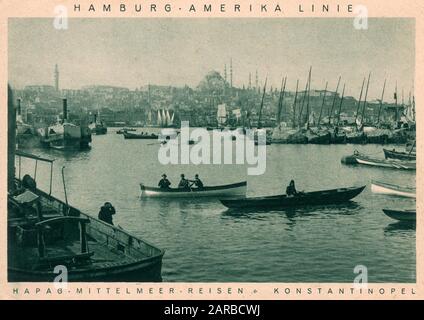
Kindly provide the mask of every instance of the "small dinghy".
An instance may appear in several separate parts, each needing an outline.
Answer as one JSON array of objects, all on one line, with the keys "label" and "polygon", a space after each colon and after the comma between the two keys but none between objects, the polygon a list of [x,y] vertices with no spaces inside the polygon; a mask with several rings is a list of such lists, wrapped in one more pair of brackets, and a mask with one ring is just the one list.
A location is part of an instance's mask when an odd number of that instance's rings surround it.
[{"label": "small dinghy", "polygon": [[416,198],[416,189],[414,188],[409,187],[405,186],[401,186],[388,183],[376,181],[373,180],[371,184],[371,191],[374,193],[389,195],[400,196],[398,197]]},{"label": "small dinghy", "polygon": [[391,160],[375,158],[371,157],[355,152],[356,153],[352,156],[356,159],[357,163],[365,165],[380,167],[396,169],[409,170],[416,170],[416,163],[417,162],[413,161]]},{"label": "small dinghy", "polygon": [[415,161],[416,159],[416,153],[414,152],[403,152],[395,151],[395,149],[391,150],[385,149],[383,147],[383,149],[385,156],[386,159],[397,159],[402,160]]},{"label": "small dinghy", "polygon": [[355,197],[364,190],[365,186],[359,187],[352,187],[327,190],[303,193],[299,193],[295,196],[279,195],[273,196],[257,197],[238,199],[220,199],[221,203],[225,206],[229,208],[247,209],[252,208],[275,209],[283,209],[289,207],[298,207],[316,205],[325,205],[341,203],[348,201]]},{"label": "small dinghy", "polygon": [[415,209],[411,210],[397,210],[387,209],[383,209],[383,212],[389,217],[396,220],[400,221],[415,222],[416,220],[416,211]]},{"label": "small dinghy", "polygon": [[201,197],[211,197],[222,198],[240,196],[246,196],[247,183],[248,182],[245,181],[241,182],[232,184],[215,186],[206,186],[202,188],[193,187],[189,189],[175,188],[167,188],[169,189],[154,187],[150,187],[140,184],[142,198],[151,197],[174,198]]}]

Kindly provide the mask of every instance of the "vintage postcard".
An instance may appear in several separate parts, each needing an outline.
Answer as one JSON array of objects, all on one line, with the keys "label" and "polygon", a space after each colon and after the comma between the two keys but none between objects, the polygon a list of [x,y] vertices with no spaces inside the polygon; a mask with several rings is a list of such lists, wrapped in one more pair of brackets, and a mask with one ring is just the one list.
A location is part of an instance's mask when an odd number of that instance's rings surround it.
[{"label": "vintage postcard", "polygon": [[420,164],[423,87],[423,4],[419,1],[336,1],[262,0],[238,1],[80,0],[0,1],[0,64],[1,114],[0,293],[1,299],[147,299],[178,300],[209,299],[238,300],[329,299],[424,299],[423,266],[422,168]]}]

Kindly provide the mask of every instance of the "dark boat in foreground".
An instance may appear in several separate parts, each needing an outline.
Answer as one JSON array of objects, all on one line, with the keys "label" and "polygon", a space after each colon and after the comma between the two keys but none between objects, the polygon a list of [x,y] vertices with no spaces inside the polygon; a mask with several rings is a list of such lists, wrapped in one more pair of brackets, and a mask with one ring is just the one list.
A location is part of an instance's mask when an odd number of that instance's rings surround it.
[{"label": "dark boat in foreground", "polygon": [[142,133],[137,133],[127,132],[123,132],[124,138],[127,139],[158,139],[159,136],[155,134],[151,133],[152,134]]},{"label": "dark boat in foreground", "polygon": [[304,193],[299,193],[295,196],[282,195],[236,199],[220,199],[221,203],[228,208],[237,208],[246,209],[250,208],[279,209],[283,209],[289,207],[294,207],[316,205],[324,205],[342,203],[350,200],[362,192],[366,186],[359,187],[342,188]]},{"label": "dark boat in foreground", "polygon": [[383,211],[387,216],[391,218],[399,221],[414,222],[416,221],[416,210],[397,210],[387,209],[383,209]]},{"label": "dark boat in foreground", "polygon": [[[8,193],[8,282],[52,282],[59,275],[54,266],[65,266],[67,271],[67,281],[72,282],[157,282],[162,280],[161,275],[162,259],[164,251],[139,238],[134,236],[119,228],[92,217],[56,198],[46,193],[34,187],[29,189],[24,181],[34,181],[31,185],[35,186],[35,180],[28,176],[24,176],[22,180],[16,179],[14,191]],[[31,155],[30,158],[52,164],[52,160],[46,159]],[[25,156],[23,153],[17,156]]]},{"label": "dark boat in foreground", "polygon": [[384,154],[386,159],[395,159],[412,161],[416,160],[416,153],[414,152],[405,152],[395,151],[395,149],[391,150],[385,149],[383,147]]}]

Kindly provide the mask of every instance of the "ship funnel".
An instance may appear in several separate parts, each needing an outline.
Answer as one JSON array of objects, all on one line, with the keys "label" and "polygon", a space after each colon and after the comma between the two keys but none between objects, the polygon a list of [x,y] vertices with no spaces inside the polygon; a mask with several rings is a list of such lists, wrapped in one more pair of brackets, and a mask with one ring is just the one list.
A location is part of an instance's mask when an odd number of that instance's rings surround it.
[{"label": "ship funnel", "polygon": [[21,115],[21,100],[19,97],[17,100],[17,115]]},{"label": "ship funnel", "polygon": [[63,100],[63,119],[64,121],[67,120],[68,116],[67,104],[67,100],[65,97]]}]

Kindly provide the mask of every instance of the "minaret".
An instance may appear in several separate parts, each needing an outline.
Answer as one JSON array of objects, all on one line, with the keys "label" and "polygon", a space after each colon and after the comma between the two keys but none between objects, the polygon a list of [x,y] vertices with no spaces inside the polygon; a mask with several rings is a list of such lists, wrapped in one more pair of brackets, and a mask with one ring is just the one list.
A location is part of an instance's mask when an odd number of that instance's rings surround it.
[{"label": "minaret", "polygon": [[56,63],[55,67],[54,76],[55,86],[55,90],[58,91],[59,91],[59,73],[58,66]]},{"label": "minaret", "polygon": [[225,63],[224,68],[224,78],[226,84],[227,82],[227,68]]},{"label": "minaret", "polygon": [[233,85],[233,74],[232,61],[232,57],[230,60],[230,86],[232,89]]},{"label": "minaret", "polygon": [[258,72],[256,69],[256,75],[255,84],[255,88],[259,88]]},{"label": "minaret", "polygon": [[249,80],[248,89],[251,89],[251,74],[249,71]]}]

